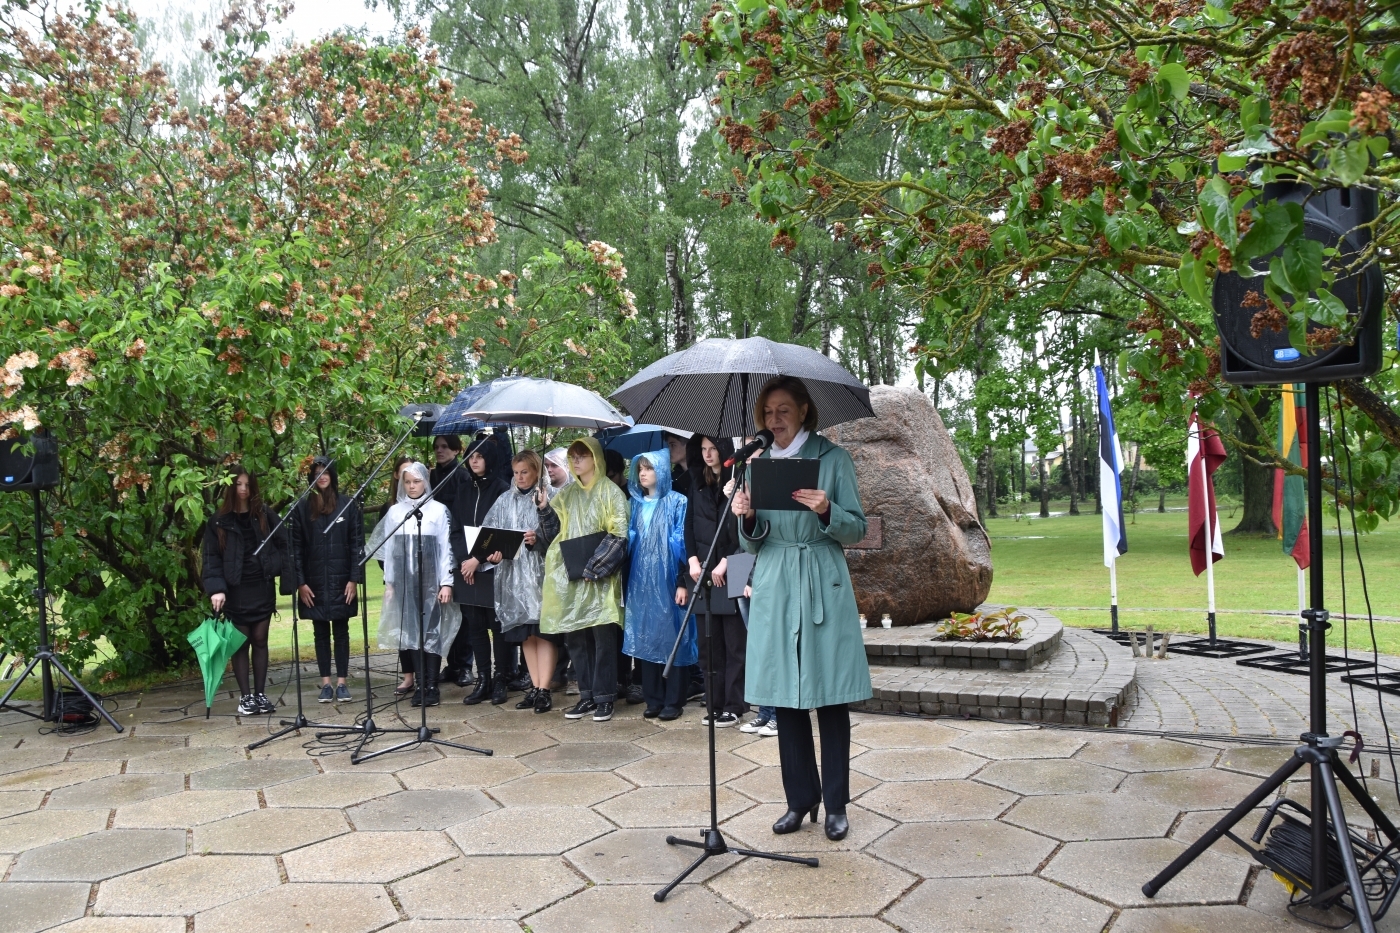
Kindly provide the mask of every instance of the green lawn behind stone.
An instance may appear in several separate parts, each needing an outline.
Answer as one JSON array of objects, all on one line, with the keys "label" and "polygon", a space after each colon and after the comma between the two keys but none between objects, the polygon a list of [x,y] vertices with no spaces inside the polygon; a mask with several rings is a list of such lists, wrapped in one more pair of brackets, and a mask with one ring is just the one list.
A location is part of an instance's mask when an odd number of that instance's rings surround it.
[{"label": "green lawn behind stone", "polygon": [[[989,602],[1050,609],[1067,624],[1085,627],[1108,627],[1109,574],[1102,561],[1102,517],[1092,514],[1092,501],[1083,515],[1046,518],[1000,518],[987,521],[995,573]],[[1128,552],[1117,561],[1120,625],[1139,630],[1150,624],[1158,631],[1203,634],[1206,630],[1206,577],[1193,575],[1187,547],[1187,515],[1185,511],[1153,511],[1127,517]],[[1297,568],[1274,537],[1225,535],[1225,558],[1214,565],[1218,635],[1296,642],[1298,625],[1294,619],[1262,614],[1263,610],[1297,611]],[[1400,524],[1382,522],[1379,531],[1359,537],[1373,613],[1400,618]],[[1326,607],[1336,615],[1342,613],[1342,567],[1345,571],[1347,613],[1363,616],[1367,613],[1350,530],[1339,539],[1334,518],[1325,524]],[[1376,622],[1376,639],[1382,653],[1400,655],[1400,622]],[[1370,650],[1371,635],[1364,618],[1347,624],[1350,648]],[[1343,622],[1336,618],[1328,645],[1341,648]],[[1222,514],[1222,527],[1228,531],[1235,521]],[[1168,508],[1185,506],[1184,500],[1168,500]]]}]

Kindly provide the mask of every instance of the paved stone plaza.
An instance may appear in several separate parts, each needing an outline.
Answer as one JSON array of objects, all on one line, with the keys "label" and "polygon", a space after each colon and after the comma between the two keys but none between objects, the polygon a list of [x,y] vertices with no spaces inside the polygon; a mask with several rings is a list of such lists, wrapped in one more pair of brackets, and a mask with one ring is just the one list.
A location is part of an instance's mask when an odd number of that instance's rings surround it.
[{"label": "paved stone plaza", "polygon": [[[725,856],[710,863],[661,905],[651,895],[685,865],[691,852],[666,846],[667,833],[695,836],[707,820],[705,737],[696,709],[669,725],[642,719],[640,707],[620,706],[616,720],[602,724],[491,706],[464,707],[453,687],[429,716],[445,737],[495,749],[491,758],[432,748],[408,751],[352,767],[346,751],[292,736],[250,753],[243,746],[268,734],[266,720],[204,719],[202,699],[192,687],[124,699],[118,715],[129,731],[119,738],[105,727],[80,737],[44,736],[32,722],[10,713],[0,718],[0,854],[0,933],[364,933],[391,928],[397,933],[611,933],[615,931],[829,933],[1017,931],[1079,933],[1214,930],[1267,933],[1308,928],[1287,915],[1285,889],[1224,842],[1149,902],[1138,888],[1287,755],[1289,749],[1144,738],[1108,729],[1073,730],[949,719],[931,721],[867,713],[855,716],[850,838],[836,845],[810,823],[794,836],[774,837],[768,827],[783,810],[776,741],[719,730],[719,813],[731,842],[821,857],[819,869]],[[1229,662],[1178,658],[1142,664],[1148,696],[1166,697],[1161,680],[1199,691],[1232,682]],[[1304,679],[1253,672],[1244,690],[1262,676],[1291,704]],[[311,715],[348,723],[364,706],[329,707],[307,702]],[[1159,702],[1128,717],[1188,727]],[[1396,811],[1394,791],[1373,784],[1388,810]],[[1388,916],[1380,929],[1400,931],[1400,920]],[[1294,726],[1281,706],[1278,726]],[[1187,708],[1214,708],[1198,697]],[[387,674],[377,692],[390,696]]]}]

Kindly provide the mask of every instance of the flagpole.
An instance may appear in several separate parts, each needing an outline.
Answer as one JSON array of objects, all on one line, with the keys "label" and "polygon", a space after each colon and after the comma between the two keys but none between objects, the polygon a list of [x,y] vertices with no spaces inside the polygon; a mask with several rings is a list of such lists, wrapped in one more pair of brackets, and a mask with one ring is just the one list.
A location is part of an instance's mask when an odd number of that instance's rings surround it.
[{"label": "flagpole", "polygon": [[1116,578],[1116,560],[1109,565],[1110,573],[1111,617],[1111,628],[1113,633],[1117,634],[1119,630],[1118,601]]},{"label": "flagpole", "polygon": [[1206,566],[1208,597],[1208,631],[1209,641],[1212,646],[1216,644],[1216,610],[1213,568],[1215,554],[1214,549],[1214,525],[1215,517],[1212,513],[1209,485],[1209,473],[1206,463],[1204,434],[1198,419],[1194,424],[1198,446],[1198,455],[1203,475],[1201,491],[1205,521]]},{"label": "flagpole", "polygon": [[1299,628],[1299,655],[1301,660],[1307,660],[1308,656],[1307,625],[1305,613],[1308,605],[1307,598],[1307,578],[1304,568],[1297,567],[1298,602],[1300,623]]}]

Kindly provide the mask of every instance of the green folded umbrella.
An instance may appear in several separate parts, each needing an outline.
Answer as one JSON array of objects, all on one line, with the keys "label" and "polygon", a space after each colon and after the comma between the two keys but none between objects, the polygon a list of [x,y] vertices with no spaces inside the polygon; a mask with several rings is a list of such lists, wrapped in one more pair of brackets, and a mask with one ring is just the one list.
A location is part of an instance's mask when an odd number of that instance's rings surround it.
[{"label": "green folded umbrella", "polygon": [[206,717],[208,719],[215,695],[222,681],[225,669],[231,656],[246,642],[246,636],[230,623],[222,618],[214,617],[205,620],[187,636],[198,660],[204,682],[206,702]]}]

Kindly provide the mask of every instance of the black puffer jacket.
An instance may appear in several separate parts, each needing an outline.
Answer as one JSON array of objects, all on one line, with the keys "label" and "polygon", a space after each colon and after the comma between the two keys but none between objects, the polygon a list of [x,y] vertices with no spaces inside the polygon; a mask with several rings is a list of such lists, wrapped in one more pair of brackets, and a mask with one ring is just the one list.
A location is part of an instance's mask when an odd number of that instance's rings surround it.
[{"label": "black puffer jacket", "polygon": [[339,494],[336,468],[332,462],[328,469],[332,490],[337,494],[333,512],[312,518],[310,496],[298,506],[291,535],[297,586],[306,585],[313,591],[314,605],[309,607],[297,600],[297,608],[301,617],[315,621],[326,621],[351,618],[358,613],[357,599],[347,604],[343,599],[347,582],[363,583],[364,524],[358,505],[352,505],[326,534],[332,520],[351,500]]},{"label": "black puffer jacket", "polygon": [[[716,531],[718,518],[723,515],[723,525],[716,543],[716,560],[738,553],[740,549],[736,519],[728,507],[728,501],[722,489],[732,476],[732,468],[722,468],[719,483],[709,484],[705,483],[705,466],[701,451],[702,435],[696,434],[687,443],[687,460],[692,481],[685,521],[685,538],[687,558],[696,557],[703,565]],[[712,611],[719,616],[738,613],[736,602],[728,598],[724,588],[715,588]],[[722,462],[734,454],[734,446],[730,438],[712,439],[718,447]],[[705,612],[705,599],[703,589],[696,607],[697,614]],[[687,588],[694,585],[687,572]]]},{"label": "black puffer jacket", "polygon": [[[206,524],[203,545],[202,583],[206,594],[228,593],[230,588],[239,586],[242,581],[245,549],[255,549],[266,536],[259,521],[252,521],[254,541],[245,541],[233,513],[215,513]],[[280,593],[285,596],[294,592],[296,572],[290,561],[289,537],[285,526],[278,528],[279,516],[273,510],[265,508],[266,529],[277,529],[272,539],[258,557],[267,577],[280,576]],[[220,529],[224,532],[221,546],[219,533]]]},{"label": "black puffer jacket", "polygon": [[[487,607],[494,607],[494,571],[480,572],[474,575],[474,583],[468,585],[460,574],[460,565],[469,555],[464,532],[464,527],[479,527],[497,499],[509,489],[496,475],[500,447],[488,437],[474,442],[467,450],[455,482],[453,498],[446,502],[452,517],[451,539],[454,553],[454,602]],[[480,477],[474,475],[467,464],[473,451],[479,451],[486,462],[485,476]]]}]

